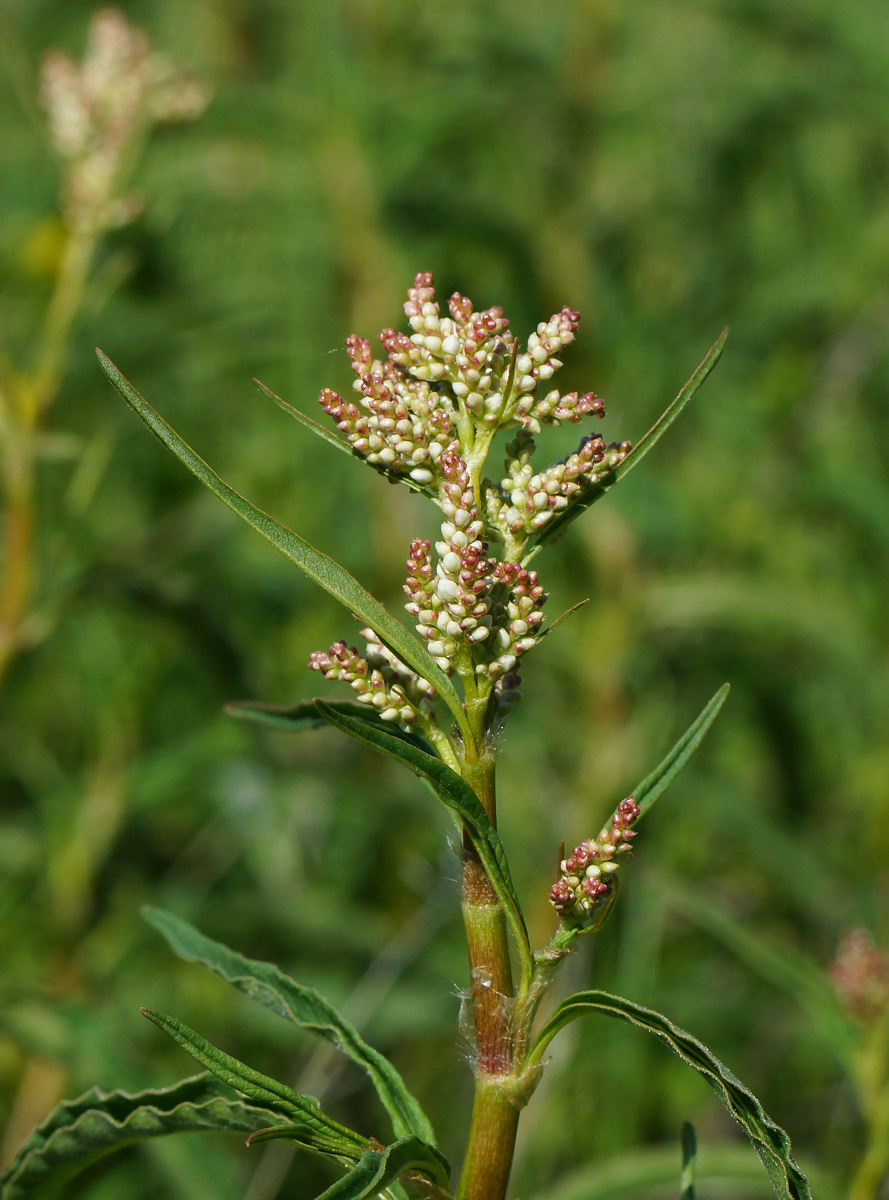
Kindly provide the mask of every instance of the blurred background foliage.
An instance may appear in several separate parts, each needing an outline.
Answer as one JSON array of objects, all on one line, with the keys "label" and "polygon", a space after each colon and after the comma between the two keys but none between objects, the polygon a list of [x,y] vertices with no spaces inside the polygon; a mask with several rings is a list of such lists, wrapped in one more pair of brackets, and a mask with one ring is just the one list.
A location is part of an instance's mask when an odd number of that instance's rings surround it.
[{"label": "blurred background foliage", "polygon": [[[593,599],[531,657],[501,758],[502,829],[538,944],[554,925],[547,899],[560,841],[586,838],[728,678],[734,692],[709,741],[645,827],[613,921],[568,968],[574,986],[602,986],[662,1011],[704,1040],[760,1097],[829,1196],[841,1195],[863,1151],[864,1125],[826,972],[843,932],[862,924],[889,946],[889,643],[889,355],[889,9],[863,0],[518,0],[424,6],[395,0],[133,0],[120,6],[160,49],[201,73],[215,93],[201,119],[155,133],[136,173],[144,214],[104,240],[74,333],[38,474],[37,582],[28,644],[11,667],[0,702],[0,1110],[11,1147],[65,1094],[173,1082],[190,1064],[137,1015],[140,1002],[172,1011],[261,1070],[289,1073],[361,1129],[379,1128],[365,1087],[216,980],[175,961],[137,917],[144,900],[170,908],[252,956],[269,958],[328,993],[405,1072],[455,1155],[467,1120],[471,1076],[456,1025],[465,970],[447,821],[408,775],[326,731],[292,738],[239,725],[220,713],[229,698],[292,702],[317,690],[306,656],[349,632],[348,618],[210,496],[148,437],[107,386],[91,351],[98,344],[196,448],[247,495],[336,557],[396,611],[409,537],[431,530],[432,512],[312,439],[251,388],[252,375],[313,416],[320,386],[349,387],[343,336],[396,324],[414,271],[433,269],[441,298],[458,288],[480,307],[502,303],[520,336],[567,302],[584,318],[561,379],[606,398],[605,437],[639,439],[728,323],[728,350],[692,408],[648,461],[540,562],[554,615],[587,594]],[[701,1082],[639,1033],[602,1024],[568,1033],[525,1117],[513,1190],[568,1200],[649,1192],[660,1154],[678,1180],[680,1121],[695,1121],[712,1195],[765,1196],[768,1183]],[[6,0],[0,13],[1,333],[10,359],[25,363],[59,263],[58,173],[36,98],[40,57],[57,44],[80,56],[93,6],[83,0]],[[321,1163],[191,1137],[126,1153],[67,1189],[84,1200],[306,1196],[330,1181]],[[571,427],[542,438],[553,459],[577,442]]]}]

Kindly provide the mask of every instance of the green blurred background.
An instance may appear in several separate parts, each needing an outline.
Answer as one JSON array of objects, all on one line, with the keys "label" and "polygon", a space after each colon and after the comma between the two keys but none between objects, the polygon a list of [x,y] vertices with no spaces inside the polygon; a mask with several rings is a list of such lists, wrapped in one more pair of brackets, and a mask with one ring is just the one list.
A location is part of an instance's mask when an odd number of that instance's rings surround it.
[{"label": "green blurred background", "polygon": [[[567,968],[572,986],[601,986],[663,1011],[704,1040],[758,1094],[830,1195],[840,1195],[864,1144],[854,1090],[835,1052],[825,971],[845,930],[863,924],[888,945],[889,609],[889,7],[864,0],[454,0],[444,7],[393,0],[133,0],[122,11],[215,89],[203,118],[155,134],[135,176],[145,214],[103,242],[97,275],[78,323],[40,474],[37,632],[0,697],[0,1115],[14,1140],[59,1100],[94,1084],[140,1088],[187,1075],[190,1063],[137,1014],[140,1002],[173,1012],[257,1068],[295,1079],[353,1125],[377,1133],[380,1119],[363,1085],[215,979],[177,962],[137,917],[141,902],[164,905],[254,957],[268,957],[329,994],[402,1069],[457,1155],[472,1093],[458,1000],[466,979],[448,822],[411,776],[327,732],[290,737],[238,725],[220,712],[233,697],[291,702],[318,690],[306,657],[350,632],[350,619],[210,496],[148,435],[107,386],[91,352],[99,344],[188,440],[240,490],[338,559],[397,611],[407,541],[433,527],[423,503],[344,461],[260,397],[252,375],[313,416],[320,387],[348,388],[344,335],[399,324],[404,293],[416,270],[434,270],[440,298],[458,288],[480,307],[502,303],[520,336],[567,302],[583,316],[559,383],[605,397],[607,438],[638,440],[728,323],[729,346],[692,408],[649,459],[539,563],[555,614],[588,595],[593,600],[526,661],[525,696],[503,740],[501,827],[538,945],[554,926],[547,899],[560,839],[579,842],[651,767],[725,679],[734,691],[706,746],[642,830],[614,921]],[[597,1159],[610,1165],[610,1196],[665,1144],[678,1169],[681,1120],[730,1156],[733,1127],[701,1081],[637,1031],[596,1023],[567,1035],[525,1117],[513,1192],[583,1200],[602,1193],[591,1177],[560,1193],[554,1181]],[[12,360],[25,361],[56,269],[58,175],[36,99],[39,59],[54,44],[81,55],[92,5],[81,0],[3,0],[0,99],[2,334]],[[213,1135],[127,1151],[64,1192],[82,1200],[262,1200],[313,1195],[332,1180],[324,1165]],[[712,1186],[711,1195],[765,1196],[751,1150],[749,1178]],[[553,459],[578,441],[572,427],[540,439]]]}]

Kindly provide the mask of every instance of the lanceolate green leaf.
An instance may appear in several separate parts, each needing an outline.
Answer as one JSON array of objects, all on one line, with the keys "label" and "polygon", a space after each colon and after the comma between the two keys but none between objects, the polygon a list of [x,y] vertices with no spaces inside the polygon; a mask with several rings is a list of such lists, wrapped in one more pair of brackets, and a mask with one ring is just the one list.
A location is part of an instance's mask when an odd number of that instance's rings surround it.
[{"label": "lanceolate green leaf", "polygon": [[686,1121],[682,1126],[681,1133],[682,1155],[682,1168],[680,1180],[680,1186],[681,1200],[695,1200],[695,1193],[694,1189],[697,1160],[697,1145],[695,1132],[692,1124]]},{"label": "lanceolate green leaf", "polygon": [[462,821],[511,924],[520,955],[523,989],[530,980],[533,966],[527,930],[519,901],[513,885],[504,848],[497,832],[476,795],[466,782],[442,761],[403,741],[392,734],[362,724],[320,700],[315,700],[316,708],[322,717],[360,742],[398,760],[427,781],[438,796]]},{"label": "lanceolate green leaf", "polygon": [[524,561],[528,563],[542,545],[558,540],[564,533],[568,525],[604,495],[645,457],[681,413],[708,376],[722,354],[729,332],[726,327],[686,384],[655,424],[632,449],[625,459],[599,484],[590,488],[566,510],[547,524],[537,538]]},{"label": "lanceolate green leaf", "polygon": [[438,1153],[417,1138],[408,1138],[396,1142],[380,1151],[366,1150],[358,1162],[346,1175],[320,1196],[317,1200],[370,1200],[395,1182],[402,1173],[421,1175],[443,1189],[448,1188],[449,1178],[446,1166]]},{"label": "lanceolate green leaf", "polygon": [[[225,704],[224,712],[235,719],[261,724],[289,732],[297,732],[323,726],[328,723],[319,715],[313,700],[301,702],[292,706],[281,706],[253,701],[235,701]],[[372,707],[349,701],[327,701],[331,707],[367,725],[390,733],[430,754],[435,754],[432,746],[421,735],[405,731],[391,722],[383,722]]]},{"label": "lanceolate green leaf", "polygon": [[724,349],[729,333],[728,327],[725,327],[691,377],[674,400],[648,432],[644,435],[627,456],[614,470],[615,481],[619,481],[636,466],[654,446],[678,417],[714,368]]},{"label": "lanceolate green leaf", "polygon": [[271,1109],[222,1095],[219,1082],[205,1073],[167,1088],[131,1094],[121,1091],[106,1093],[94,1088],[76,1100],[63,1102],[35,1131],[0,1178],[0,1200],[40,1200],[54,1192],[58,1186],[101,1157],[143,1139],[180,1132],[216,1130],[246,1132],[258,1131],[281,1117]]},{"label": "lanceolate green leaf", "polygon": [[789,1136],[764,1111],[759,1101],[702,1043],[658,1013],[602,991],[588,991],[575,994],[562,1002],[540,1032],[529,1054],[528,1066],[539,1063],[549,1043],[558,1031],[578,1017],[599,1013],[626,1021],[659,1037],[685,1062],[705,1078],[733,1116],[749,1135],[769,1175],[777,1193],[784,1200],[811,1200],[809,1184],[792,1156]]},{"label": "lanceolate green leaf", "polygon": [[254,1000],[291,1022],[324,1038],[367,1072],[391,1118],[397,1139],[415,1134],[425,1142],[435,1144],[434,1131],[420,1104],[407,1088],[400,1075],[387,1059],[363,1040],[357,1030],[315,989],[295,982],[272,964],[244,958],[224,945],[205,936],[181,919],[160,909],[145,906],[142,911],[145,919],[165,937],[172,948],[180,957],[207,967]]},{"label": "lanceolate green leaf", "polygon": [[728,696],[731,686],[727,682],[715,694],[692,724],[657,767],[639,783],[631,794],[640,809],[639,818],[645,815],[676,778],[703,740]]},{"label": "lanceolate green leaf", "polygon": [[386,469],[385,466],[371,463],[362,455],[352,449],[350,445],[323,425],[309,417],[285,401],[255,377],[252,381],[256,387],[286,413],[316,435],[350,457],[366,464],[389,480],[395,480],[407,486],[411,490],[425,495],[435,503],[440,504],[437,495],[431,490],[418,484],[407,475],[401,475]]},{"label": "lanceolate green leaf", "polygon": [[316,583],[338,599],[347,609],[366,623],[397,656],[432,684],[454,716],[465,740],[471,742],[472,738],[459,697],[452,682],[426,652],[421,643],[374,598],[339,564],[251,503],[222,479],[172,428],[129,382],[101,350],[96,350],[99,360],[108,378],[158,438],[211,491],[246,522],[255,528]]},{"label": "lanceolate green leaf", "polygon": [[357,1160],[369,1140],[328,1117],[314,1101],[295,1092],[285,1084],[264,1075],[220,1050],[176,1018],[144,1007],[141,1011],[198,1061],[225,1083],[246,1095],[249,1099],[274,1110],[294,1126],[294,1136],[307,1146],[321,1153]]}]

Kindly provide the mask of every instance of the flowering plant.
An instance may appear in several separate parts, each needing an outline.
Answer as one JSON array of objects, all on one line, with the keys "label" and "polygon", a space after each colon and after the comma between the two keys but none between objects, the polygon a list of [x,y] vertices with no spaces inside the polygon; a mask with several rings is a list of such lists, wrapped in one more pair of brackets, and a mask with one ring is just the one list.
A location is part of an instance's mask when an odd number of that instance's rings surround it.
[{"label": "flowering plant", "polygon": [[[224,1053],[176,1018],[147,1008],[146,1015],[204,1066],[206,1072],[170,1088],[138,1094],[92,1092],[62,1106],[39,1128],[0,1182],[1,1200],[20,1200],[45,1192],[95,1156],[140,1137],[193,1129],[240,1129],[253,1142],[281,1138],[338,1163],[344,1173],[324,1194],[325,1200],[358,1200],[379,1195],[498,1200],[506,1193],[520,1115],[540,1081],[551,1039],[570,1021],[596,1013],[615,1017],[656,1035],[709,1082],[750,1136],[781,1198],[804,1200],[810,1193],[783,1133],[756,1099],[701,1043],[656,1012],[599,990],[582,991],[559,1002],[541,1025],[537,1015],[566,957],[602,925],[617,897],[618,869],[632,848],[637,825],[676,777],[711,726],[729,691],[721,687],[662,762],[619,804],[602,830],[562,858],[549,897],[558,919],[550,944],[534,951],[497,827],[495,769],[500,731],[520,696],[522,660],[563,618],[544,624],[546,592],[532,564],[540,551],[633,468],[661,437],[710,372],[724,346],[724,332],[665,414],[635,447],[586,433],[575,452],[545,468],[535,464],[535,437],[543,426],[603,417],[604,405],[592,392],[563,394],[550,384],[578,328],[578,314],[564,307],[520,344],[500,308],[477,311],[469,299],[456,293],[442,316],[429,274],[419,274],[404,305],[411,333],[387,329],[379,336],[387,356],[378,360],[364,338],[346,340],[355,374],[351,399],[325,388],[319,402],[338,430],[321,425],[258,385],[295,419],[341,451],[426,497],[442,510],[439,539],[411,541],[404,590],[416,637],[338,564],[235,492],[184,442],[100,351],[99,358],[110,380],[154,432],[203,483],[361,621],[363,649],[341,641],[311,655],[309,666],[330,681],[350,684],[354,699],[317,699],[285,709],[248,701],[229,706],[233,716],[297,730],[327,724],[402,764],[425,781],[458,822],[463,875],[462,900],[471,989],[475,1094],[462,1170],[454,1181],[430,1120],[393,1066],[314,989],[209,939],[174,915],[150,908],[145,917],[183,958],[204,965],[274,1012],[330,1042],[365,1069],[391,1122],[393,1137],[350,1129],[326,1114],[316,1102]],[[486,474],[494,437],[512,431],[499,481]],[[686,1130],[684,1188],[690,1195],[695,1139]]]}]

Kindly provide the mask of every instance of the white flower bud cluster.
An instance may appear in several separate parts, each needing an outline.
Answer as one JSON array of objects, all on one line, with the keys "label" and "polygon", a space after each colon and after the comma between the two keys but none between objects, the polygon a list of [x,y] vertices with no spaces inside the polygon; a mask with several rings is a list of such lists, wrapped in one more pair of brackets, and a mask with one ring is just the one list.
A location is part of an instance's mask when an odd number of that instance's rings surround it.
[{"label": "white flower bud cluster", "polygon": [[436,694],[430,684],[408,668],[383,644],[371,629],[362,629],[361,636],[366,640],[366,650],[363,657],[355,647],[348,647],[344,640],[331,645],[329,653],[313,652],[310,656],[309,665],[311,669],[321,671],[327,680],[340,680],[350,683],[359,702],[373,707],[381,718],[408,727],[414,724],[419,716],[434,718],[432,703]]},{"label": "white flower bud cluster", "polygon": [[484,528],[472,505],[465,463],[455,451],[448,451],[441,457],[445,479],[443,508],[447,519],[441,526],[442,539],[434,545],[439,560],[434,567],[429,543],[417,538],[411,545],[405,591],[408,597],[407,611],[415,618],[417,631],[428,640],[428,651],[440,666],[448,671],[462,647],[470,645],[476,672],[495,681],[512,672],[520,656],[535,645],[546,595],[535,574],[514,563],[487,558],[487,544],[480,539]]},{"label": "white flower bud cluster", "polygon": [[487,497],[487,514],[491,525],[503,535],[508,544],[524,540],[544,527],[554,516],[563,511],[584,492],[605,480],[630,451],[630,442],[606,444],[599,435],[591,435],[584,438],[575,452],[540,471],[535,472],[531,460],[535,448],[533,438],[527,430],[522,430],[507,447],[506,474],[498,488],[489,489]]},{"label": "white flower bud cluster", "polygon": [[595,909],[612,894],[614,876],[620,865],[619,856],[630,852],[635,834],[631,827],[641,811],[631,796],[619,804],[609,823],[596,838],[581,843],[560,866],[560,878],[550,891],[550,902],[560,915],[576,922],[587,923],[593,919]]},{"label": "white flower bud cluster", "polygon": [[512,336],[502,309],[498,306],[476,313],[471,301],[457,292],[449,300],[449,316],[442,317],[435,299],[432,273],[417,274],[404,308],[412,331],[410,338],[402,338],[392,348],[393,360],[417,379],[445,384],[453,399],[454,408],[463,408],[477,422],[488,426],[498,424],[504,403],[503,388],[509,371]]},{"label": "white flower bud cluster", "polygon": [[[324,388],[318,402],[333,419],[352,447],[372,465],[389,473],[408,476],[420,486],[428,486],[440,477],[436,465],[444,450],[453,443],[451,430],[453,411],[447,398],[431,388],[428,383],[409,378],[391,358],[384,362],[374,358],[368,340],[352,335],[345,341],[357,377],[352,388],[362,396],[358,403],[347,401],[337,393]],[[390,346],[407,339],[393,331],[384,331],[382,336]]]},{"label": "white flower bud cluster", "polygon": [[119,178],[134,137],[151,123],[196,117],[202,112],[209,98],[206,88],[195,80],[175,71],[170,62],[152,53],[146,35],[129,25],[118,10],[106,7],[92,18],[85,57],[80,66],[59,50],[49,52],[42,64],[42,101],[48,115],[49,130],[54,147],[67,164],[63,193],[65,218],[70,227],[96,234],[130,221],[140,211],[137,198],[118,195]]}]

